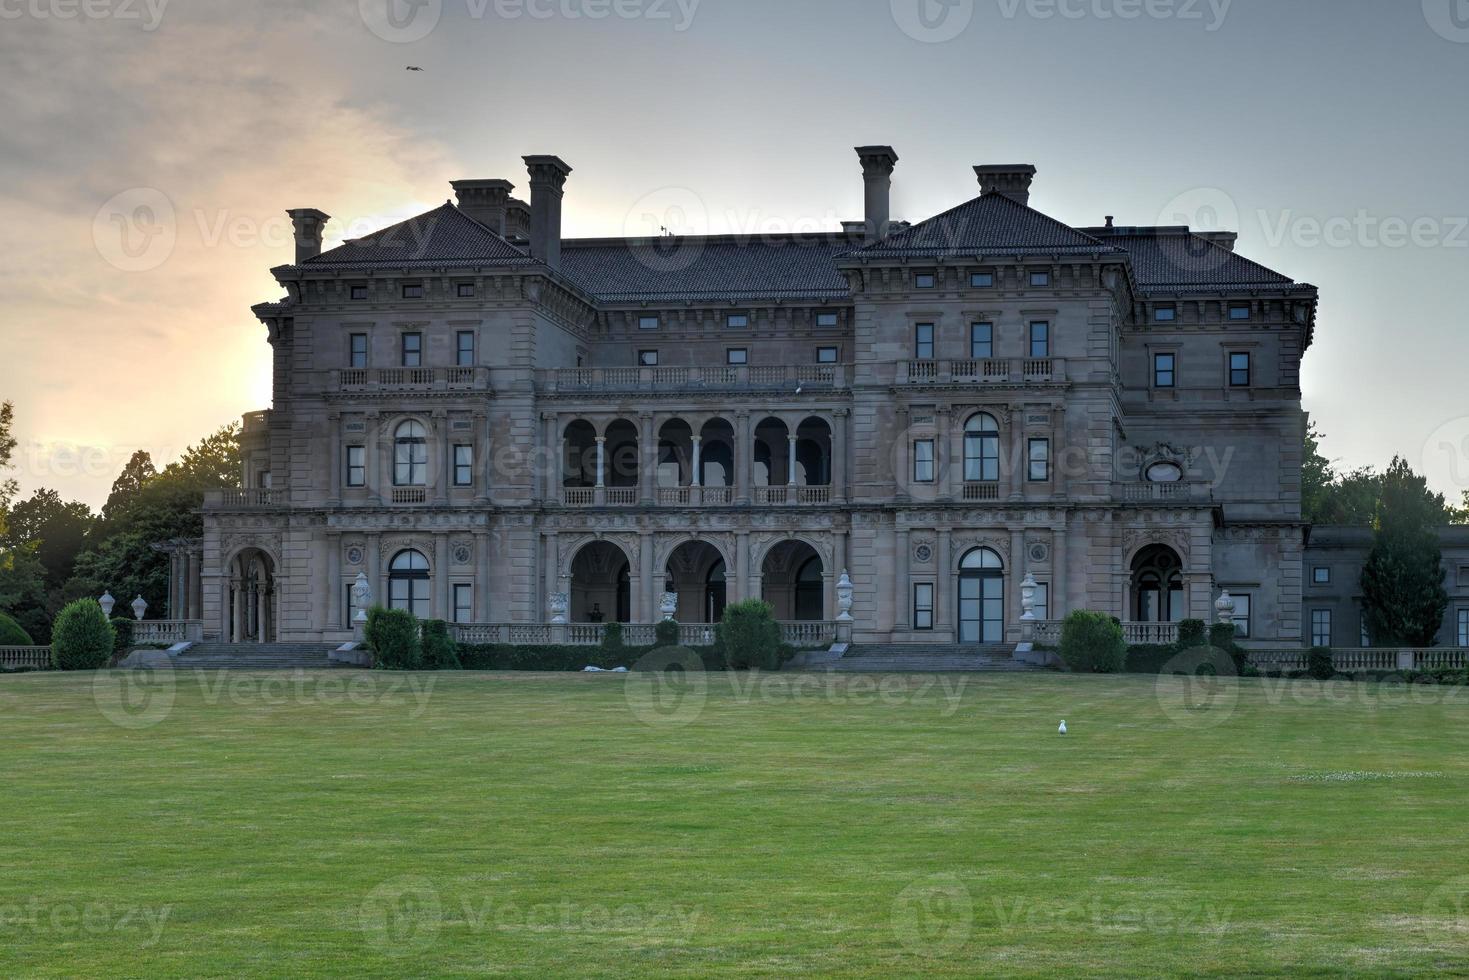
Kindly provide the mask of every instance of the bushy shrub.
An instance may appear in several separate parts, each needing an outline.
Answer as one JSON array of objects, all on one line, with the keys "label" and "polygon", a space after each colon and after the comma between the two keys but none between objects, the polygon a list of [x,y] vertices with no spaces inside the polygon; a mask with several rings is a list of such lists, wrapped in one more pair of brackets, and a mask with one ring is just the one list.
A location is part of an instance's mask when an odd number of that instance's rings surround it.
[{"label": "bushy shrub", "polygon": [[1319,680],[1329,680],[1335,675],[1335,671],[1330,648],[1320,647],[1314,647],[1307,654],[1307,672],[1310,677]]},{"label": "bushy shrub", "polygon": [[374,668],[388,670],[416,670],[422,666],[422,646],[418,621],[409,611],[374,607],[369,610],[365,633],[365,639],[373,654]]},{"label": "bushy shrub", "polygon": [[1229,653],[1235,649],[1236,628],[1232,623],[1215,623],[1209,627],[1209,645]]},{"label": "bushy shrub", "polygon": [[[1144,674],[1159,674],[1167,664],[1177,656],[1183,644],[1176,645],[1141,645],[1128,647],[1126,655],[1124,669],[1125,673]],[[1196,644],[1185,649],[1192,649],[1203,644]]]},{"label": "bushy shrub", "polygon": [[456,642],[452,637],[447,623],[441,620],[427,620],[422,623],[422,668],[426,670],[456,670],[461,669]]},{"label": "bushy shrub", "polygon": [[610,622],[605,626],[602,639],[602,645],[606,650],[619,651],[625,646],[625,642],[622,624],[618,622]]},{"label": "bushy shrub", "polygon": [[732,670],[753,669],[777,670],[781,664],[781,632],[770,605],[762,600],[752,599],[726,606],[717,633],[716,644],[728,669]]},{"label": "bushy shrub", "polygon": [[1099,613],[1077,609],[1065,617],[1062,628],[1060,656],[1072,671],[1091,673],[1117,673],[1124,667],[1127,649],[1122,628],[1115,618]]},{"label": "bushy shrub", "polygon": [[125,656],[132,647],[134,632],[134,620],[118,616],[114,616],[110,621],[114,630],[115,638],[112,654],[116,658]]},{"label": "bushy shrub", "polygon": [[1179,622],[1178,633],[1178,648],[1185,650],[1209,644],[1207,624],[1202,620],[1194,619],[1186,619]]},{"label": "bushy shrub", "polygon": [[91,599],[78,599],[64,607],[57,616],[52,629],[52,660],[59,670],[93,670],[105,667],[112,657],[116,638],[114,629],[98,603]]},{"label": "bushy shrub", "polygon": [[640,657],[653,649],[648,647],[625,647],[618,652],[597,646],[522,646],[498,644],[460,646],[458,653],[463,670],[480,670],[541,671],[550,672],[580,671],[588,665],[608,670],[618,667],[632,667]]},{"label": "bushy shrub", "polygon": [[655,647],[675,646],[679,643],[680,633],[679,624],[673,620],[662,620],[655,627]]},{"label": "bushy shrub", "polygon": [[31,636],[13,619],[4,613],[0,613],[0,646],[31,646],[35,645]]}]

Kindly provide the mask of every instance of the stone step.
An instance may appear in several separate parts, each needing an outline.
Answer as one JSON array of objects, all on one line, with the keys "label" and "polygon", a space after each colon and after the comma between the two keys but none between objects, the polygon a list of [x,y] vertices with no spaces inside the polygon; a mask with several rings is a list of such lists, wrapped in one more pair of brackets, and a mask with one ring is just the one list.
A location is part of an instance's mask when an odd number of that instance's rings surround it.
[{"label": "stone step", "polygon": [[1034,665],[1014,660],[1014,644],[959,645],[951,644],[876,644],[853,648],[845,657],[823,666],[830,670],[844,672],[921,673],[944,672],[960,673],[979,672],[1028,672],[1043,669]]},{"label": "stone step", "polygon": [[324,669],[345,666],[332,661],[328,654],[337,647],[331,644],[261,644],[253,643],[231,644],[213,642],[195,644],[176,658],[174,666],[178,668],[263,670]]}]

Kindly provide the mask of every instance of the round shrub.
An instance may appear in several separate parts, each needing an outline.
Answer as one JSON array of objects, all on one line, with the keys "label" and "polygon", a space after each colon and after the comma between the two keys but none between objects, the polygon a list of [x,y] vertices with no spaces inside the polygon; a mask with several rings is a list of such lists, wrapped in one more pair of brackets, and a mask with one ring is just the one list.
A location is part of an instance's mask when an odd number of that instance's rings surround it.
[{"label": "round shrub", "polygon": [[675,646],[679,643],[680,635],[679,624],[673,620],[662,620],[655,627],[655,647],[662,647]]},{"label": "round shrub", "polygon": [[35,645],[31,636],[13,619],[4,613],[0,613],[0,646],[30,646]]},{"label": "round shrub", "polygon": [[456,643],[450,634],[448,624],[441,620],[427,620],[422,623],[422,668],[428,670],[459,670],[461,666]]},{"label": "round shrub", "polygon": [[106,666],[113,655],[115,640],[115,631],[98,603],[91,599],[78,599],[62,609],[54,622],[52,634],[52,657],[54,665],[61,670],[95,670]]},{"label": "round shrub", "polygon": [[1122,628],[1113,618],[1101,613],[1078,610],[1069,614],[1063,622],[1060,649],[1060,656],[1072,671],[1090,673],[1116,673],[1122,671],[1126,658],[1127,649]]},{"label": "round shrub", "polygon": [[1310,677],[1319,680],[1330,680],[1335,674],[1331,649],[1323,647],[1314,647],[1307,654],[1307,672]]},{"label": "round shrub", "polygon": [[602,641],[603,648],[609,650],[621,650],[625,646],[625,642],[622,624],[614,621],[605,625]]},{"label": "round shrub", "polygon": [[781,632],[770,605],[764,601],[754,599],[726,605],[717,636],[717,645],[729,670],[755,669],[775,670],[781,666]]},{"label": "round shrub", "polygon": [[1197,647],[1208,645],[1208,626],[1203,620],[1193,619],[1186,619],[1179,622],[1178,633],[1178,645],[1180,649],[1185,650]]},{"label": "round shrub", "polygon": [[369,610],[364,638],[374,654],[374,668],[387,670],[418,670],[422,664],[422,647],[418,621],[409,611],[374,607]]}]

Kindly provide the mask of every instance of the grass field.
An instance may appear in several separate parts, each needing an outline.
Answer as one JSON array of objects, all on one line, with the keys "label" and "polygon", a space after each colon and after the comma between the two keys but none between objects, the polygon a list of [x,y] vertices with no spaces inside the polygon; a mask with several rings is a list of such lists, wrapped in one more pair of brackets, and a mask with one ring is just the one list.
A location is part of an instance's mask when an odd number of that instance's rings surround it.
[{"label": "grass field", "polygon": [[1413,689],[1248,680],[1201,704],[1173,681],[1050,674],[931,678],[818,678],[710,676],[654,702],[645,676],[355,674],[162,676],[143,689],[123,674],[1,677],[0,976],[764,976],[799,973],[844,976],[1395,975],[1469,972],[1469,865],[1463,831],[1469,799],[1469,695],[1462,689]]}]

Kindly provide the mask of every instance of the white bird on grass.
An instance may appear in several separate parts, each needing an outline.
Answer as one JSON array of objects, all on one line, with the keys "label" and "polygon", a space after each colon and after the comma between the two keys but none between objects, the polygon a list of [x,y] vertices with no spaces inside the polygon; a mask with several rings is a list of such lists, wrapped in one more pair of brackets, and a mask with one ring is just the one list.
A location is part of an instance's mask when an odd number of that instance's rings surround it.
[{"label": "white bird on grass", "polygon": [[1065,720],[1062,720],[1059,727],[1059,734],[1066,735],[1068,730]]}]

